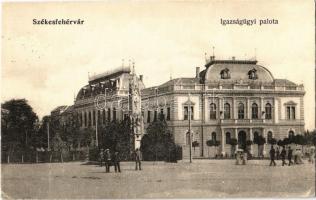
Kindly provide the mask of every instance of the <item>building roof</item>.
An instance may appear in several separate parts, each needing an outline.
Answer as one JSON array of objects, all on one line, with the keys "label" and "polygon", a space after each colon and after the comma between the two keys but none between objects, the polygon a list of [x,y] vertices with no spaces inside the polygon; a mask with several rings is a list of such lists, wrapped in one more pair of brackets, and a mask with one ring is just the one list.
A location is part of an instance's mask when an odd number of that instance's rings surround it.
[{"label": "building roof", "polygon": [[175,78],[177,79],[173,79],[166,82],[160,85],[159,87],[162,87],[172,85],[181,85],[192,84],[199,83],[198,79],[196,78]]},{"label": "building roof", "polygon": [[296,86],[298,85],[293,82],[286,79],[274,79],[274,82],[276,86]]},{"label": "building roof", "polygon": [[[257,61],[253,61],[235,60],[222,60],[218,61],[212,61],[206,65],[206,70],[201,72],[202,77],[203,81],[207,82],[222,81],[227,82],[243,80],[243,82],[255,81],[260,82],[273,82],[274,78],[271,72],[263,66],[257,65]],[[223,78],[221,74],[226,72],[229,74],[229,77]],[[250,78],[253,72],[256,78]]]}]

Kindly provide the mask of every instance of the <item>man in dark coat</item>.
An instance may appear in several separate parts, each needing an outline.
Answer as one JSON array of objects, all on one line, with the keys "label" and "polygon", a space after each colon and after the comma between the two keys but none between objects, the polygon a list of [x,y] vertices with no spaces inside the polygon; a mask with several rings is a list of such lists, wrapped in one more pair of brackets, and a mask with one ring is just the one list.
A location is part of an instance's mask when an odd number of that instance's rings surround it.
[{"label": "man in dark coat", "polygon": [[275,148],[274,150],[273,146],[271,146],[270,153],[270,158],[271,162],[270,160],[270,167],[273,163],[274,166],[276,166],[276,164],[274,160],[275,160]]},{"label": "man in dark coat", "polygon": [[106,173],[109,173],[110,172],[111,158],[110,150],[108,149],[106,149],[105,152],[104,157],[105,159]]},{"label": "man in dark coat", "polygon": [[135,160],[136,166],[135,170],[138,170],[139,167],[139,170],[143,170],[141,168],[141,164],[142,156],[141,151],[137,148],[135,152]]},{"label": "man in dark coat", "polygon": [[287,163],[285,162],[286,156],[286,151],[284,145],[283,147],[280,155],[282,160],[282,166],[283,166]]},{"label": "man in dark coat", "polygon": [[289,145],[288,151],[288,155],[289,167],[292,163],[293,165],[292,158],[293,150],[292,150],[290,146]]},{"label": "man in dark coat", "polygon": [[116,150],[115,153],[113,155],[113,159],[112,160],[115,168],[115,172],[121,172],[120,167],[120,161],[119,154]]}]

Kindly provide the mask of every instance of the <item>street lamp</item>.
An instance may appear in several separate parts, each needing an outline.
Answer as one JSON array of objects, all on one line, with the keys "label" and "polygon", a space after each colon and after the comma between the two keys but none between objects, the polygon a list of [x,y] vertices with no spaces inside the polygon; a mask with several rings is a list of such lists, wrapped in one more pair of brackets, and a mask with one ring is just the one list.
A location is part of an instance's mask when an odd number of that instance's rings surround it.
[{"label": "street lamp", "polygon": [[191,133],[191,107],[190,92],[188,95],[188,113],[189,117],[188,115],[189,119],[189,132],[188,130],[189,134],[189,149],[190,163],[192,163],[192,148]]}]

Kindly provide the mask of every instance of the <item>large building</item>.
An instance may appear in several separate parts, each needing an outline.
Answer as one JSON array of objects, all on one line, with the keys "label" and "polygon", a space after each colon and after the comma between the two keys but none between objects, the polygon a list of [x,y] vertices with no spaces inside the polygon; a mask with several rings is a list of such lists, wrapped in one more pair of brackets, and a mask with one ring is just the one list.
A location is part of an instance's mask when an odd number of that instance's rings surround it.
[{"label": "large building", "polygon": [[[195,141],[196,145],[193,152],[193,157],[209,157],[215,154],[230,155],[231,151],[230,140],[236,137],[239,146],[244,146],[247,141],[261,135],[268,139],[282,139],[290,135],[301,134],[304,130],[304,87],[285,79],[276,79],[268,69],[260,65],[254,60],[236,60],[233,56],[232,60],[217,60],[212,55],[201,72],[197,66],[195,76],[188,78],[176,78],[155,87],[145,88],[142,82],[142,75],[137,79],[141,87],[141,104],[143,120],[145,126],[162,114],[166,119],[173,134],[175,142],[182,146],[184,158],[189,156],[190,138],[188,132],[189,127],[188,122],[190,112],[192,133],[191,141]],[[131,74],[129,68],[121,68],[120,70],[110,73],[103,74],[90,78],[89,83],[81,89],[76,99],[74,108],[81,114],[82,127],[95,126],[97,119],[101,119],[100,124],[107,120],[122,119],[128,115],[129,106],[128,102],[129,92],[128,86]],[[103,92],[105,88],[111,88],[107,96],[106,110],[96,111],[94,105],[95,96]],[[215,153],[206,145],[207,141],[212,139],[221,142]],[[256,155],[256,147],[252,144],[251,152]],[[266,152],[269,147],[265,145]]]}]

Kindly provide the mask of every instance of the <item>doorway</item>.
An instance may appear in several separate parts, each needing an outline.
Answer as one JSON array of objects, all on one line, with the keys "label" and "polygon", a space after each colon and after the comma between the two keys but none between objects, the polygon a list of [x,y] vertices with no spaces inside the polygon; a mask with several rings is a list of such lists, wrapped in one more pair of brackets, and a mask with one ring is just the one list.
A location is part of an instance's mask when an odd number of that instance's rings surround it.
[{"label": "doorway", "polygon": [[238,134],[238,148],[245,149],[246,147],[246,132],[244,131],[240,131]]}]

